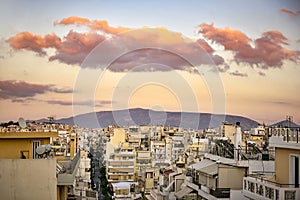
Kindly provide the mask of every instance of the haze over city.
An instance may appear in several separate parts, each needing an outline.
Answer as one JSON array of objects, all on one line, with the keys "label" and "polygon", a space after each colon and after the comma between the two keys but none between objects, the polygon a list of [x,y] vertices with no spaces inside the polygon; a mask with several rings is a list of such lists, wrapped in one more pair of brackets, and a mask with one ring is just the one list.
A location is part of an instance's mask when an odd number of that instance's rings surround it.
[{"label": "haze over city", "polygon": [[[300,2],[295,0],[279,1],[256,1],[171,1],[132,1],[128,2],[118,1],[71,1],[5,1],[1,3],[0,73],[0,122],[16,120],[20,117],[33,120],[54,115],[57,119],[87,112],[141,107],[169,111],[185,111],[241,115],[260,122],[273,123],[285,119],[286,115],[291,115],[296,123],[300,123],[300,98],[299,94],[300,82],[299,54],[300,38]],[[113,61],[107,68],[101,67],[107,63],[93,62],[95,58],[102,60],[112,56]],[[114,58],[114,53],[121,49],[123,53]],[[193,58],[200,62],[192,63]]]}]

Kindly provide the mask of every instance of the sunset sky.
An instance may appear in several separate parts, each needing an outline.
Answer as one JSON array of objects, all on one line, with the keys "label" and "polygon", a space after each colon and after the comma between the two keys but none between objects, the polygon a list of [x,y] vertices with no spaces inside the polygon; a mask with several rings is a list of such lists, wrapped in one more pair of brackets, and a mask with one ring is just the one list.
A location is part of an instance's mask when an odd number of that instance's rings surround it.
[{"label": "sunset sky", "polygon": [[298,0],[262,0],[242,1],[238,0],[220,1],[75,1],[22,1],[6,0],[1,2],[0,13],[1,20],[0,27],[0,122],[17,121],[19,117],[33,120],[53,116],[57,119],[91,111],[113,110],[138,107],[169,111],[202,112],[239,115],[251,118],[259,122],[272,123],[286,119],[286,115],[292,115],[295,123],[300,123],[300,4]]}]

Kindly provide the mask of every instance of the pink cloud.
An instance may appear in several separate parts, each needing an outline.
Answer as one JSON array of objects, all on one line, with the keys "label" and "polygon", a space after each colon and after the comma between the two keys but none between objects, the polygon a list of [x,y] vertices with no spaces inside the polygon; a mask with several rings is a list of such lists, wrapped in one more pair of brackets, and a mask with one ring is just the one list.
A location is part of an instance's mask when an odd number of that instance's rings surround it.
[{"label": "pink cloud", "polygon": [[58,88],[54,85],[50,84],[50,85],[37,84],[29,83],[24,81],[12,80],[3,80],[5,81],[0,81],[0,99],[11,99],[12,101],[16,101],[24,98],[28,98],[33,97],[39,94],[43,94],[48,92],[61,93],[72,93],[72,89],[62,89]]},{"label": "pink cloud", "polygon": [[[208,24],[204,23],[200,25],[199,33],[203,35],[205,38],[223,46],[225,50],[228,50],[234,52],[234,58],[237,63],[242,62],[247,63],[251,65],[257,65],[258,67],[265,68],[271,67],[276,68],[281,68],[283,64],[283,61],[288,60],[296,63],[299,58],[299,54],[295,51],[290,50],[285,48],[284,45],[288,45],[286,37],[281,33],[277,31],[268,31],[263,33],[261,37],[253,41],[245,34],[238,30],[234,30],[228,27],[223,29],[224,28],[217,28],[212,24]],[[255,46],[251,46],[251,42],[253,42]]]},{"label": "pink cloud", "polygon": [[7,41],[13,49],[17,50],[24,49],[28,50],[33,51],[41,55],[45,55],[46,54],[44,50],[47,48],[59,48],[61,44],[61,41],[59,37],[54,34],[48,34],[43,37],[39,35],[30,33],[31,32],[21,32],[14,36],[5,41]]},{"label": "pink cloud", "polygon": [[76,25],[80,26],[83,25],[87,26],[93,30],[99,30],[107,33],[114,34],[118,34],[122,32],[131,30],[131,28],[123,27],[115,27],[109,26],[108,22],[105,20],[89,20],[89,19],[76,16],[71,16],[66,18],[65,18],[58,22],[54,22],[55,25]]},{"label": "pink cloud", "polygon": [[57,60],[63,63],[70,64],[76,64],[80,65],[81,63],[96,45],[105,40],[105,36],[98,34],[94,32],[82,33],[78,33],[71,30],[66,37],[63,38],[60,47],[55,50],[57,50],[55,54],[48,59],[51,61]]},{"label": "pink cloud", "polygon": [[[72,65],[80,65],[92,50],[101,42],[105,41],[108,49],[99,56],[106,56],[110,52],[116,51],[120,49],[135,49],[135,47],[146,47],[133,52],[129,52],[117,59],[111,66],[110,70],[115,71],[127,71],[132,69],[150,71],[154,69],[146,67],[137,69],[136,66],[151,63],[159,63],[163,65],[169,66],[168,70],[188,70],[187,68],[191,67],[187,61],[179,55],[175,55],[171,52],[165,51],[162,49],[176,49],[184,55],[189,55],[200,60],[199,65],[204,64],[211,64],[212,61],[217,65],[224,65],[224,60],[221,56],[216,55],[212,47],[204,40],[200,39],[196,41],[183,37],[181,33],[169,31],[168,29],[162,28],[146,29],[148,28],[139,29],[132,34],[116,34],[131,29],[122,27],[110,27],[106,21],[95,20],[91,20],[84,18],[73,16],[54,23],[57,25],[66,25],[89,26],[91,30],[84,33],[79,33],[72,30],[63,38],[58,38],[55,34],[43,36],[34,34],[28,32],[24,33],[20,33],[8,39],[7,41],[13,49],[33,51],[45,55],[45,49],[50,48],[56,49],[53,55],[49,55],[49,61],[57,61]],[[161,49],[149,49],[152,45],[161,47]],[[156,67],[154,70],[166,70],[166,67]],[[96,67],[103,63],[98,63],[94,66],[87,67]],[[108,37],[106,33],[112,34],[112,37]],[[122,43],[116,42],[121,38]],[[101,30],[100,32],[94,30]]]},{"label": "pink cloud", "polygon": [[280,9],[280,11],[288,14],[292,16],[296,16],[300,15],[300,10],[299,10],[295,12],[291,10],[287,9]]}]

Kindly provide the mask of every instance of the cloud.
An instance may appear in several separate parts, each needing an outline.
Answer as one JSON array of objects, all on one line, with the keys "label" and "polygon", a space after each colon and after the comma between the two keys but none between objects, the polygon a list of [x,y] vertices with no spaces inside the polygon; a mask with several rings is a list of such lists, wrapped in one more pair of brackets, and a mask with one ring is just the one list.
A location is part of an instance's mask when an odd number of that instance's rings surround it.
[{"label": "cloud", "polygon": [[76,101],[60,100],[46,100],[45,102],[49,104],[51,104],[65,106],[77,105],[82,106],[103,107],[103,105],[111,104],[113,102],[111,101],[106,100],[102,101]]},{"label": "cloud", "polygon": [[[220,56],[213,53],[213,49],[206,42],[193,40],[183,37],[181,33],[169,31],[165,28],[145,28],[127,32],[126,34],[122,34],[105,41],[105,45],[109,52],[120,52],[120,50],[125,50],[125,54],[116,59],[108,68],[112,71],[150,71],[184,70],[189,71],[193,67],[188,59],[197,60],[197,63],[192,64],[199,65],[206,64],[210,65],[212,64],[221,65],[224,63],[224,59]],[[104,52],[100,52],[96,55],[101,59],[101,56],[105,56]],[[126,51],[126,49],[135,49],[132,51]]]},{"label": "cloud", "polygon": [[200,46],[203,50],[204,49],[207,53],[213,53],[214,51],[214,50],[206,41],[202,39],[198,39],[197,42]]},{"label": "cloud", "polygon": [[105,40],[105,36],[101,35],[98,34],[94,32],[82,33],[78,33],[71,30],[66,37],[64,37],[59,48],[56,49],[55,55],[51,56],[48,61],[52,61],[57,60],[63,63],[70,64],[70,65],[75,64],[76,64],[80,65],[82,62],[86,57],[95,47],[97,45],[101,42]]},{"label": "cloud", "polygon": [[285,106],[296,107],[298,108],[300,106],[298,101],[294,101],[294,103],[292,100],[284,99],[275,99],[271,100],[268,100],[262,101],[263,103],[270,104],[274,104],[278,106]]},{"label": "cloud", "polygon": [[76,16],[71,16],[66,18],[65,18],[58,22],[59,21],[54,22],[54,25],[74,25],[81,26],[83,25],[88,27],[93,30],[98,30],[102,31],[106,33],[113,34],[118,34],[122,32],[131,30],[131,28],[123,27],[115,27],[109,26],[108,22],[105,20],[89,20],[89,19]]},{"label": "cloud", "polygon": [[230,68],[230,66],[229,65],[226,65],[222,66],[218,66],[218,71],[221,72],[227,72]]},{"label": "cloud", "polygon": [[296,16],[300,15],[300,10],[299,10],[295,12],[291,10],[287,9],[283,9],[285,8],[281,9],[280,10],[280,11],[288,14],[292,16]]},{"label": "cloud", "polygon": [[32,101],[36,101],[38,100],[32,97],[27,97],[25,98],[12,99],[10,100],[14,103],[24,103],[24,104],[29,102]]},{"label": "cloud", "polygon": [[60,89],[56,87],[54,86],[56,85],[45,85],[29,83],[24,81],[10,80],[6,80],[4,81],[0,81],[0,99],[9,99],[15,102],[19,101],[19,103],[23,99],[32,100],[32,96],[33,97],[39,94],[43,94],[48,92],[61,93],[72,93],[72,90],[68,89]]},{"label": "cloud", "polygon": [[248,77],[247,73],[242,73],[237,71],[237,70],[233,72],[228,73],[230,74],[230,75],[242,77]]},{"label": "cloud", "polygon": [[66,94],[75,92],[72,90],[74,89],[66,88],[57,88],[53,87],[49,89],[50,92],[59,93]]},{"label": "cloud", "polygon": [[36,52],[40,55],[46,55],[45,49],[48,48],[59,48],[61,44],[61,41],[59,37],[54,34],[48,34],[43,37],[39,35],[30,33],[31,32],[21,32],[14,36],[5,41],[7,41],[13,49],[17,50],[24,49]]},{"label": "cloud", "polygon": [[[7,41],[13,49],[19,50],[20,49],[37,52],[41,55],[46,55],[45,49],[50,48],[54,48],[55,52],[47,58],[51,61],[56,61],[71,65],[81,65],[84,60],[96,46],[105,41],[105,49],[97,55],[97,60],[104,60],[110,54],[124,50],[125,54],[115,60],[109,69],[112,71],[121,72],[132,70],[135,71],[153,71],[178,70],[185,70],[190,71],[191,65],[185,59],[185,54],[198,61],[197,65],[208,64],[224,65],[224,59],[219,55],[215,54],[214,49],[203,39],[194,40],[185,37],[180,33],[171,31],[163,27],[155,28],[144,28],[122,33],[133,29],[121,27],[115,27],[109,26],[107,22],[102,20],[91,20],[84,18],[73,16],[61,20],[54,23],[56,25],[68,25],[87,26],[91,29],[87,32],[81,33],[71,30],[64,38],[58,38],[55,34],[43,36],[27,32],[20,33],[8,39]],[[94,65],[86,66],[81,67],[97,68],[102,64],[108,63],[94,63]],[[166,51],[169,49],[176,49],[181,55],[176,55],[172,52]],[[161,64],[161,66],[156,65],[156,67],[150,66],[151,62]],[[126,49],[138,49],[131,52],[126,52]],[[153,46],[160,47],[158,49],[148,48]],[[145,65],[142,67],[136,67],[141,65]],[[160,67],[163,65],[170,67]]]},{"label": "cloud", "polygon": [[212,24],[201,23],[200,27],[199,32],[205,38],[223,46],[225,50],[233,51],[234,55],[234,60],[238,63],[242,62],[257,66],[266,69],[270,67],[275,68],[281,68],[283,64],[283,61],[288,60],[296,63],[299,59],[299,55],[296,51],[288,50],[283,46],[288,45],[287,38],[281,33],[277,31],[268,31],[263,33],[261,37],[253,41],[245,34],[238,30],[234,30],[228,27],[223,29],[224,28],[217,28]]},{"label": "cloud", "polygon": [[[71,65],[81,65],[84,60],[97,45],[105,43],[105,49],[100,52],[94,64],[82,66],[83,67],[97,68],[102,65],[108,63],[97,63],[116,52],[124,50],[124,54],[114,60],[109,69],[116,72],[137,71],[157,71],[180,70],[193,71],[191,66],[186,57],[197,60],[196,65],[209,65],[216,64],[220,72],[227,71],[227,65],[223,57],[217,54],[210,44],[206,41],[211,41],[224,47],[224,50],[233,52],[233,58],[236,63],[244,63],[264,69],[271,68],[282,68],[284,61],[290,61],[295,62],[299,61],[299,52],[287,49],[288,41],[286,37],[281,33],[277,31],[269,31],[265,32],[258,38],[253,40],[239,30],[234,30],[229,27],[223,28],[218,28],[211,24],[202,23],[199,27],[199,32],[204,38],[196,40],[184,37],[181,33],[171,31],[163,27],[155,28],[144,28],[136,30],[125,27],[111,27],[106,20],[90,20],[86,18],[71,16],[55,22],[54,25],[67,25],[86,26],[90,28],[89,31],[82,33],[70,30],[66,36],[60,38],[53,33],[44,36],[27,32],[22,32],[15,35],[6,40],[14,50],[25,50],[48,56],[49,61],[56,61]],[[47,55],[46,50],[50,48],[56,50],[51,55]],[[176,49],[177,55],[167,49]],[[126,49],[137,49],[131,52],[126,51]],[[150,48],[153,46],[161,48]]]},{"label": "cloud", "polygon": [[260,71],[257,73],[261,76],[265,76],[267,75],[263,72]]}]

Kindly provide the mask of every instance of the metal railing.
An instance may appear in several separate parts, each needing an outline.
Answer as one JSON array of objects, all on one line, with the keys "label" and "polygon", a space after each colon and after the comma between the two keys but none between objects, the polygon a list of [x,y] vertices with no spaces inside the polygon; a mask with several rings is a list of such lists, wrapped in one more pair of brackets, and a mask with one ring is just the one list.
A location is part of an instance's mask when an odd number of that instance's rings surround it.
[{"label": "metal railing", "polygon": [[292,200],[296,200],[299,195],[300,191],[300,188],[295,187],[295,185],[291,184],[283,184],[273,181],[268,180],[261,177],[249,176],[248,177],[244,177],[243,182],[243,191],[244,195],[249,197],[252,198],[267,199],[274,200],[285,199]]},{"label": "metal railing", "polygon": [[283,127],[285,128],[279,127],[270,127],[269,130],[269,135],[272,136],[279,136],[283,138],[283,141],[288,142],[293,142],[300,143],[300,136],[299,131],[300,133],[300,128],[298,127]]}]

